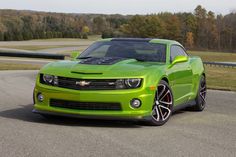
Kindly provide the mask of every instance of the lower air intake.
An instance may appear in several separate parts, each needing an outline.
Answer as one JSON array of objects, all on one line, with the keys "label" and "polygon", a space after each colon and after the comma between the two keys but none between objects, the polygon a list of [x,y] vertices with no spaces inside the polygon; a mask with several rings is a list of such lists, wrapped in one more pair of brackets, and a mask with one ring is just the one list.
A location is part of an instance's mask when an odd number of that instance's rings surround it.
[{"label": "lower air intake", "polygon": [[122,111],[120,103],[111,103],[95,102],[83,102],[73,101],[63,100],[55,99],[51,99],[50,102],[50,106],[53,107],[66,108],[70,109],[83,110],[97,110],[114,111]]}]

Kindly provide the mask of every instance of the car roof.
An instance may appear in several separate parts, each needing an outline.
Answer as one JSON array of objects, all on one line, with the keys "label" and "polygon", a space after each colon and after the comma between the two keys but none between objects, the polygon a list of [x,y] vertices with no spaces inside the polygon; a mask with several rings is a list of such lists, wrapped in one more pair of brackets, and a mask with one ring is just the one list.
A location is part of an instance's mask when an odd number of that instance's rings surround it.
[{"label": "car roof", "polygon": [[146,42],[155,43],[170,44],[168,45],[174,44],[181,45],[180,43],[174,40],[163,39],[153,38],[104,38],[106,39],[102,39],[98,41],[133,41],[140,42],[138,41],[142,42]]}]

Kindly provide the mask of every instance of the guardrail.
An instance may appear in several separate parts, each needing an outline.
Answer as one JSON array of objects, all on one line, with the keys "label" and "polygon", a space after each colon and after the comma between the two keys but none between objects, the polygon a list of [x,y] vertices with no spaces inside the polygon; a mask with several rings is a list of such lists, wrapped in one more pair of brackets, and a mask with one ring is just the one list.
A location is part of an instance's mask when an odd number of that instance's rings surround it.
[{"label": "guardrail", "polygon": [[236,63],[230,63],[216,62],[203,62],[205,65],[216,66],[228,67],[232,67],[232,68],[236,67]]},{"label": "guardrail", "polygon": [[0,52],[0,56],[15,57],[21,57],[32,58],[36,58],[51,59],[56,59],[63,60],[65,59],[65,55],[57,54],[40,53],[35,53],[21,52]]}]

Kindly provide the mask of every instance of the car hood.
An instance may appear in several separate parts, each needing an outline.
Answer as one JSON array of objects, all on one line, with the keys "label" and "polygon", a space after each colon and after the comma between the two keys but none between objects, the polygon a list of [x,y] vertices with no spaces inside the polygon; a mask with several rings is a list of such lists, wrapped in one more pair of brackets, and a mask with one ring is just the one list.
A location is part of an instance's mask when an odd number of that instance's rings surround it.
[{"label": "car hood", "polygon": [[128,59],[126,60],[122,60],[114,64],[108,65],[101,65],[85,64],[81,64],[80,61],[59,61],[51,63],[50,63],[41,69],[41,73],[52,74],[52,75],[63,76],[78,75],[91,77],[93,76],[114,77],[123,77],[138,76],[142,76],[147,74],[147,73],[162,67],[166,65],[162,63],[152,62],[145,62],[137,61],[134,59]]}]

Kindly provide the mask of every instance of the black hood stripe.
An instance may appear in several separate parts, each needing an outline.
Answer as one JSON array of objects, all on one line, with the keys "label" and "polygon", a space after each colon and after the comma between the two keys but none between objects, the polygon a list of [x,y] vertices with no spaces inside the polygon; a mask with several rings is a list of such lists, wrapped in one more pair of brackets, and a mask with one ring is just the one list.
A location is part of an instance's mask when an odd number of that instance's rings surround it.
[{"label": "black hood stripe", "polygon": [[101,58],[90,58],[80,61],[79,64],[83,64],[98,65],[110,65],[114,64],[123,60],[126,60],[126,58],[114,57],[105,57]]}]

